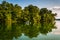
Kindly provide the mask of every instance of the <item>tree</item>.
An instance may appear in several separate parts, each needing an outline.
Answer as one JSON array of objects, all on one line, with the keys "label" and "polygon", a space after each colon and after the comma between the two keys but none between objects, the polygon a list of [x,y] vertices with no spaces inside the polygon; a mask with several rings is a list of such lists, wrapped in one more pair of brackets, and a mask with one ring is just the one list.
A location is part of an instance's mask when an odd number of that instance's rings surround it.
[{"label": "tree", "polygon": [[[38,22],[40,19],[39,15],[38,15],[40,10],[39,9],[37,6],[30,5],[24,8],[24,13],[28,15],[25,16],[29,18],[25,18],[28,19],[30,25],[33,26],[33,24],[39,23]],[[37,20],[36,21],[36,19],[37,19]]]},{"label": "tree", "polygon": [[[55,25],[55,16],[56,16],[56,14],[52,13],[52,11],[47,9],[47,8],[41,8],[40,10],[37,6],[29,5],[25,7],[24,9],[21,8],[21,6],[18,5],[18,4],[13,5],[12,3],[9,3],[5,1],[2,2],[2,4],[0,4],[0,33],[1,35],[0,35],[0,38],[1,40],[12,40],[13,37],[18,38],[18,36],[21,36],[21,33],[24,33],[26,35],[29,36],[31,39],[32,37],[36,37],[40,32],[41,34],[47,34],[48,32],[51,32],[53,28],[57,28],[54,26]],[[27,22],[29,22],[27,23]],[[28,23],[30,23],[28,24]]]}]

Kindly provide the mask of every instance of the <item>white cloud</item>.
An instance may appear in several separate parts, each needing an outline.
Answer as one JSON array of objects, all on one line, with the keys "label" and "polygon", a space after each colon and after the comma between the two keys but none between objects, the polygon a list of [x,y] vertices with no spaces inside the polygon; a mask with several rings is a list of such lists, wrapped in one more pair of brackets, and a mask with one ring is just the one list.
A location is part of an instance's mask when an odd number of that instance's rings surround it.
[{"label": "white cloud", "polygon": [[52,10],[53,13],[57,13],[56,19],[60,19],[60,6],[55,6],[47,9]]}]

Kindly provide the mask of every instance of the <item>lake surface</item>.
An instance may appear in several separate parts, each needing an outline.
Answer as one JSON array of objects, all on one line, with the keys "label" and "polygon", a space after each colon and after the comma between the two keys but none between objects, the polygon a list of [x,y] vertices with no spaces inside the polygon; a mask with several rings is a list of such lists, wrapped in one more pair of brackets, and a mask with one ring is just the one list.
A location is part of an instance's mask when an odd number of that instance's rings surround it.
[{"label": "lake surface", "polygon": [[18,39],[13,38],[13,40],[60,40],[60,21],[56,21],[55,27],[56,25],[57,29],[53,29],[51,33],[50,31],[47,35],[40,34],[36,37],[30,38],[29,37],[24,35],[24,33],[21,34],[23,35],[17,38]]}]

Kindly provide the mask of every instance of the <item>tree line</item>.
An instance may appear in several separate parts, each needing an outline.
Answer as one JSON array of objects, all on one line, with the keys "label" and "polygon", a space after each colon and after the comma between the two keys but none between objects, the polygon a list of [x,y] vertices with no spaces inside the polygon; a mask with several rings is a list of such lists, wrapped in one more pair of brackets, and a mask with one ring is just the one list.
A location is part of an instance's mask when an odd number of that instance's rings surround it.
[{"label": "tree line", "polygon": [[[36,33],[36,36],[39,33],[38,31],[40,31],[40,33],[45,34],[52,31],[53,28],[57,28],[55,27],[55,16],[56,16],[56,13],[54,14],[54,13],[53,14],[52,11],[47,9],[47,8],[42,8],[40,9],[37,6],[34,6],[34,5],[28,5],[28,6],[24,7],[24,9],[23,10],[21,6],[18,5],[18,4],[16,4],[15,5],[11,3],[8,3],[9,2],[4,1],[0,4],[0,32],[1,34],[3,33],[4,35],[6,34],[10,36],[14,36],[17,37],[22,30],[22,33],[25,33],[26,35],[29,35],[31,37],[35,36],[35,35],[33,35],[34,34]],[[33,34],[30,33],[30,32],[33,32]],[[0,36],[1,39],[1,36],[4,36],[2,35]],[[10,32],[10,35],[8,34]],[[24,31],[24,30],[26,30]],[[34,33],[34,32],[36,32]],[[4,34],[5,33],[5,34]],[[29,34],[30,33],[30,34]],[[31,35],[32,35],[32,36]],[[5,37],[4,37],[5,38]],[[9,38],[10,38],[10,37]]]}]

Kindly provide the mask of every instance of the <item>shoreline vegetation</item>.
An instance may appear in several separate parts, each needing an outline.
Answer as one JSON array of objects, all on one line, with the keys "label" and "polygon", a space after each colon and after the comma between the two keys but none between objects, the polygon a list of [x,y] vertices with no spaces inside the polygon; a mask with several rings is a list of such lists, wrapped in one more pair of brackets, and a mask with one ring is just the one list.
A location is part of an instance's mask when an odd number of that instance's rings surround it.
[{"label": "shoreline vegetation", "polygon": [[[3,1],[0,5],[0,39],[3,40],[12,40],[13,37],[18,38],[20,36],[21,36],[22,33],[24,33],[24,35],[31,37],[29,38],[37,37],[39,33],[47,35],[46,34],[52,31],[52,29],[55,29],[56,28],[55,23],[55,16],[58,14],[54,13],[56,14],[52,13],[52,11],[47,9],[48,8],[43,8],[39,9],[37,6],[29,5],[25,7],[24,8],[23,10],[22,7],[17,4],[13,5],[12,3],[9,3],[5,1]],[[28,24],[29,24],[29,25],[28,26]]]},{"label": "shoreline vegetation", "polygon": [[54,20],[59,20],[60,22],[60,19],[56,19]]}]

